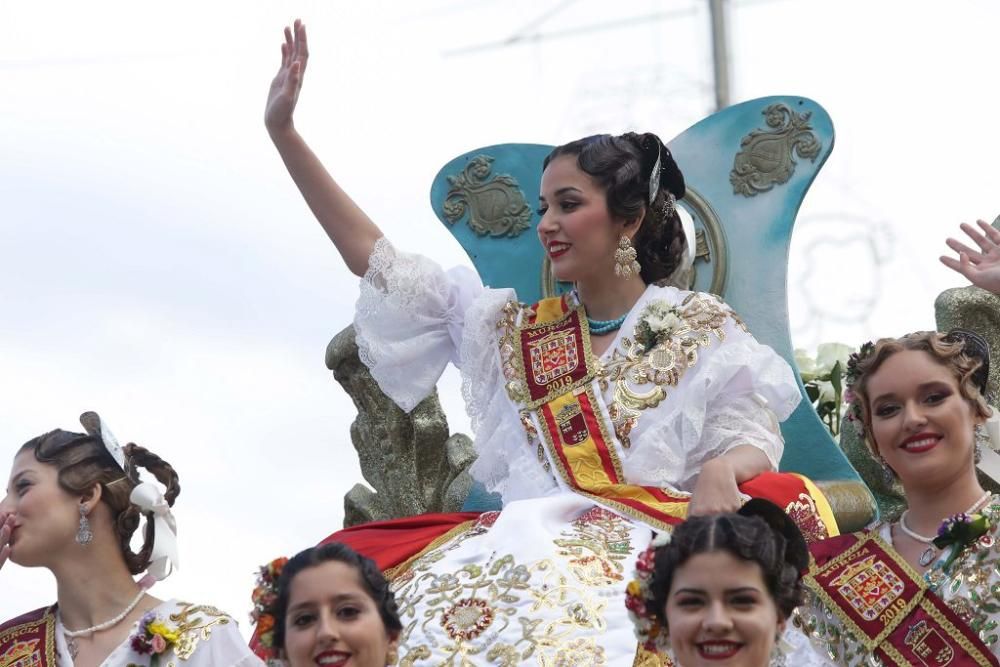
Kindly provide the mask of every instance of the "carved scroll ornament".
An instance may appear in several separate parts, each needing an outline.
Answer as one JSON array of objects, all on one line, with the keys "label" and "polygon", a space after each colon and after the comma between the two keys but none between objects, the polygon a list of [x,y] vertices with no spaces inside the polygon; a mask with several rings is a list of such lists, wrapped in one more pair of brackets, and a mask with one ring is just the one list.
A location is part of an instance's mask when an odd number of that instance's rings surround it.
[{"label": "carved scroll ornament", "polygon": [[793,151],[800,158],[815,161],[823,146],[813,132],[810,123],[811,112],[797,113],[784,104],[779,103],[768,106],[763,112],[767,126],[773,130],[754,130],[742,139],[740,152],[736,154],[730,178],[735,193],[751,197],[785,183],[791,178],[796,166]]},{"label": "carved scroll ornament", "polygon": [[486,155],[479,155],[470,160],[461,174],[446,177],[450,186],[443,207],[443,212],[446,220],[453,225],[468,213],[468,225],[478,236],[505,237],[516,237],[530,227],[531,211],[524,194],[516,180],[511,175],[496,175],[490,178],[493,158]]}]

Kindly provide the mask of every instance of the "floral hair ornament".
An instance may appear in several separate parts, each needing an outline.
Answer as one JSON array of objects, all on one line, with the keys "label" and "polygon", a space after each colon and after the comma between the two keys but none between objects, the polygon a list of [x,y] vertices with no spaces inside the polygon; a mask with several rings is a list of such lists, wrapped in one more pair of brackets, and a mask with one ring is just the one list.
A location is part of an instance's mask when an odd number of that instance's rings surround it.
[{"label": "floral hair ornament", "polygon": [[856,392],[852,389],[860,377],[859,364],[871,355],[875,347],[874,341],[868,341],[861,346],[858,351],[851,354],[848,358],[844,375],[844,379],[846,383],[846,389],[843,396],[843,400],[848,406],[845,419],[852,424],[859,436],[864,436],[863,413]]},{"label": "floral hair ornament", "polygon": [[275,607],[278,597],[278,582],[282,572],[289,559],[285,557],[279,557],[264,565],[259,568],[255,588],[252,595],[253,609],[250,615],[251,620],[255,627],[253,637],[251,641],[251,647],[256,655],[269,664],[277,659],[277,650],[274,645]]},{"label": "floral hair ornament", "polygon": [[627,585],[625,605],[633,625],[636,638],[646,651],[665,654],[669,648],[668,636],[653,606],[653,596],[651,587],[655,565],[657,549],[670,544],[671,532],[656,533],[648,546],[638,557],[633,578]]},{"label": "floral hair ornament", "polygon": [[[169,505],[157,486],[149,482],[142,482],[135,485],[130,494],[130,502],[138,508],[153,526],[153,543],[150,555],[150,564],[147,570],[148,575],[161,582],[179,567],[179,559],[176,535],[176,522]],[[124,477],[111,484],[127,479],[138,483],[138,472],[126,456],[125,451],[104,420],[95,412],[84,412],[79,419],[89,435],[99,438],[109,453],[124,473]]]}]

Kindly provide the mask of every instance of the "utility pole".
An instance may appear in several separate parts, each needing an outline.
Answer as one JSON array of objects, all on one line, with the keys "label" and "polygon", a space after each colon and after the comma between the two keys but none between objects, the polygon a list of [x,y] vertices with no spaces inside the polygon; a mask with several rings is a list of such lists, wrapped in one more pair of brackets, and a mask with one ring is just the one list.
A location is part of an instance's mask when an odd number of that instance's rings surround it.
[{"label": "utility pole", "polygon": [[709,0],[714,76],[714,83],[716,112],[730,105],[729,51],[727,25],[728,21],[728,0]]}]

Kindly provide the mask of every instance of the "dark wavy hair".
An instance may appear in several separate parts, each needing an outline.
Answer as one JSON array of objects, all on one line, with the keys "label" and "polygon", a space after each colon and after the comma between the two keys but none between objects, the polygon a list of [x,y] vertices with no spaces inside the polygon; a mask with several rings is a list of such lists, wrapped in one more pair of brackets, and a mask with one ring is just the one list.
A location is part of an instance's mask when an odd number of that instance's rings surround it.
[{"label": "dark wavy hair", "polygon": [[653,609],[663,627],[667,628],[666,607],[675,571],[695,555],[717,551],[725,551],[740,559],[756,563],[760,566],[768,592],[774,601],[781,617],[786,620],[803,599],[802,573],[808,566],[808,550],[804,539],[791,519],[779,508],[766,500],[752,499],[737,513],[692,517],[675,529],[669,544],[657,549],[650,589],[653,595]]},{"label": "dark wavy hair", "polygon": [[341,562],[355,569],[364,589],[376,605],[385,629],[390,636],[402,632],[402,627],[395,598],[386,580],[374,562],[343,543],[332,542],[303,550],[290,559],[282,569],[277,586],[277,599],[274,606],[275,625],[274,630],[274,648],[283,650],[285,643],[285,627],[290,597],[291,582],[301,571],[329,561]]},{"label": "dark wavy hair", "polygon": [[[667,212],[666,202],[668,193],[678,200],[684,196],[686,190],[683,176],[669,150],[654,133],[627,133],[619,136],[599,135],[584,138],[556,147],[543,161],[543,170],[556,158],[565,155],[576,155],[578,168],[592,177],[605,192],[608,210],[615,218],[636,219],[645,211],[643,222],[633,241],[641,268],[640,276],[647,285],[668,278],[679,265],[687,249],[687,245],[680,218],[676,211]],[[650,177],[659,156],[660,162],[660,186],[652,203],[648,203]]]},{"label": "dark wavy hair", "polygon": [[40,463],[54,466],[58,472],[57,480],[60,487],[69,494],[82,496],[99,483],[102,492],[100,501],[109,507],[116,538],[129,571],[134,575],[145,571],[149,566],[155,530],[153,521],[147,521],[142,547],[135,553],[131,547],[131,540],[140,523],[141,510],[130,501],[131,492],[139,482],[137,467],[141,467],[151,472],[166,489],[164,498],[171,507],[180,491],[178,476],[171,466],[154,453],[131,442],[123,448],[126,464],[124,472],[109,452],[99,436],[65,431],[58,429],[32,439],[23,445],[19,451],[30,451]]}]

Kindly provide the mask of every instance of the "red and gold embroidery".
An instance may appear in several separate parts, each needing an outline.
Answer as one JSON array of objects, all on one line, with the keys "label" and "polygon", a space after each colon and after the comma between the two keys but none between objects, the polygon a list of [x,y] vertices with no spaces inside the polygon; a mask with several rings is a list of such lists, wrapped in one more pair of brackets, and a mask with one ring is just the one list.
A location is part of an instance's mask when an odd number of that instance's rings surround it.
[{"label": "red and gold embroidery", "polygon": [[55,667],[55,615],[50,608],[35,611],[13,620],[0,629],[0,667]]},{"label": "red and gold embroidery", "polygon": [[804,582],[828,609],[835,614],[865,649],[879,657],[887,665],[1000,665],[995,657],[974,632],[929,589],[922,578],[873,532],[861,536],[847,535],[817,543],[811,547],[814,559]]}]

